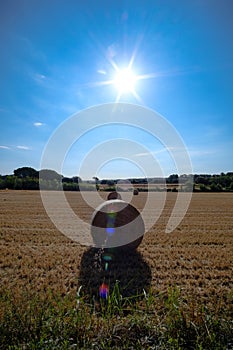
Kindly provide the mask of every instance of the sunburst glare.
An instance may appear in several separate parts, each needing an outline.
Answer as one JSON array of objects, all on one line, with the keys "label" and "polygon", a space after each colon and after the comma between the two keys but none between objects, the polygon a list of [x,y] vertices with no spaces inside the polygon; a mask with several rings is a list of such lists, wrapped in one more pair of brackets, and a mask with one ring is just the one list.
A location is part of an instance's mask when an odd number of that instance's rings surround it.
[{"label": "sunburst glare", "polygon": [[115,55],[111,55],[107,58],[109,63],[111,66],[111,70],[102,69],[98,69],[98,73],[106,78],[100,81],[91,82],[84,85],[87,87],[97,87],[110,86],[114,88],[117,92],[115,102],[119,102],[122,97],[125,96],[130,97],[130,95],[134,97],[137,101],[143,103],[143,102],[137,91],[139,87],[138,81],[157,77],[159,73],[140,74],[136,74],[134,67],[134,63],[137,53],[140,41],[135,44],[136,45],[131,57],[127,64],[123,65],[118,65],[115,61],[113,57]]},{"label": "sunburst glare", "polygon": [[137,78],[136,76],[131,69],[127,68],[125,69],[119,70],[116,74],[114,81],[114,84],[120,94],[131,93],[134,91]]}]

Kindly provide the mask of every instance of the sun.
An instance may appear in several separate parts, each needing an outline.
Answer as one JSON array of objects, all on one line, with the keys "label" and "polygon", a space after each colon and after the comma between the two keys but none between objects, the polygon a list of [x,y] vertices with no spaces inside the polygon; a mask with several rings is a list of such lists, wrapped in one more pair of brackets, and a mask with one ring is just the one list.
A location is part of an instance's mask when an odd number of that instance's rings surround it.
[{"label": "sun", "polygon": [[[138,88],[138,81],[142,80],[156,77],[157,75],[153,73],[147,74],[136,74],[132,67],[135,59],[136,51],[132,55],[132,56],[127,66],[121,67],[111,58],[109,58],[109,62],[112,67],[112,73],[104,69],[99,69],[97,72],[100,74],[105,76],[107,79],[86,84],[87,87],[92,87],[111,86],[115,88],[117,92],[115,103],[119,102],[123,96],[127,96],[128,100],[128,95],[132,95],[138,102],[143,103],[143,101],[139,94],[137,93],[136,88]],[[108,78],[109,74],[112,76]]]},{"label": "sun", "polygon": [[118,69],[114,78],[113,83],[117,90],[119,95],[130,93],[134,93],[135,91],[135,86],[137,78],[137,77],[134,73],[130,68],[126,68],[122,69]]},{"label": "sun", "polygon": [[112,63],[113,67],[115,71],[115,75],[110,83],[112,85],[116,88],[117,92],[116,102],[117,102],[121,99],[122,95],[127,95],[131,94],[132,95],[140,102],[141,102],[141,98],[140,97],[137,93],[136,91],[136,87],[137,81],[141,79],[141,76],[137,75],[132,69],[132,63],[131,61],[127,68],[120,68],[114,63]]},{"label": "sun", "polygon": [[117,52],[115,50],[111,50],[111,46],[107,48],[107,56],[104,48],[103,52],[104,58],[107,58],[107,64],[105,64],[97,70],[98,73],[105,77],[105,79],[92,82],[85,84],[86,87],[95,87],[110,86],[114,88],[117,92],[115,103],[119,102],[122,98],[127,100],[133,96],[139,103],[145,104],[144,103],[140,95],[137,91],[140,86],[139,81],[147,79],[156,78],[165,74],[167,77],[167,72],[163,73],[157,72],[153,73],[141,74],[143,73],[138,74],[138,69],[136,69],[137,73],[131,68],[136,67],[134,65],[140,45],[142,37],[144,36],[140,36],[136,42],[132,53],[130,57],[128,62],[123,61],[118,57],[119,62],[121,62],[120,67],[115,60],[115,56],[117,56]]}]

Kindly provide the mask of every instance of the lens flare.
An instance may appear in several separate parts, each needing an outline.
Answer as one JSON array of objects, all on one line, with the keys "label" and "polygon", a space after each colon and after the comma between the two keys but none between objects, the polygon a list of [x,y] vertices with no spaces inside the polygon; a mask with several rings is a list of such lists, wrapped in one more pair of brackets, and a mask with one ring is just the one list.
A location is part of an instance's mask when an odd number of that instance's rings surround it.
[{"label": "lens flare", "polygon": [[108,214],[107,212],[107,223],[106,232],[108,236],[112,236],[115,232],[115,228],[114,225],[115,227],[116,212],[112,211],[111,210]]},{"label": "lens flare", "polygon": [[107,262],[111,261],[112,260],[112,256],[109,254],[104,254],[102,257],[103,260]]},{"label": "lens flare", "polygon": [[99,296],[104,299],[107,299],[109,291],[108,285],[104,283],[102,283],[102,284],[99,288]]},{"label": "lens flare", "polygon": [[115,228],[113,227],[108,227],[107,226],[106,231],[109,236],[112,236],[115,232]]}]

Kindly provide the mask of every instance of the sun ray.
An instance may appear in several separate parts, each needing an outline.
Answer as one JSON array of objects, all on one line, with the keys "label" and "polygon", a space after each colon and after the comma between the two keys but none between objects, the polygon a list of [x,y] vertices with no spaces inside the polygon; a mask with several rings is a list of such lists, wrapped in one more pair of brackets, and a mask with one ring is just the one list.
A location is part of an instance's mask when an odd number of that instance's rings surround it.
[{"label": "sun ray", "polygon": [[119,91],[116,97],[115,103],[118,103],[119,102],[121,97],[121,93]]},{"label": "sun ray", "polygon": [[[108,63],[112,68],[112,74],[108,69],[104,68],[105,75],[107,78],[109,74],[113,75],[111,79],[102,80],[102,81],[91,82],[81,86],[86,87],[93,87],[91,88],[109,86],[115,87],[117,91],[116,96],[116,102],[119,102],[123,95],[132,95],[135,99],[141,103],[143,103],[142,99],[139,94],[136,90],[136,85],[138,81],[163,77],[177,76],[194,72],[198,71],[198,67],[189,67],[185,69],[174,68],[170,70],[158,71],[151,73],[141,74],[137,74],[133,73],[133,69],[134,65],[141,43],[144,38],[143,34],[139,35],[135,43],[132,54],[130,58],[128,63],[122,68],[117,62],[116,64],[115,58],[119,56],[119,52],[115,51],[114,44],[109,46],[106,52],[106,49],[100,42],[96,40],[94,35],[92,33],[91,38],[95,43],[103,54],[103,56],[107,59]],[[113,50],[111,50],[111,46],[113,46]],[[97,71],[100,73],[101,70]],[[124,77],[125,72],[126,76]]]},{"label": "sun ray", "polygon": [[140,35],[136,44],[133,51],[128,67],[130,69],[132,69],[133,64],[138,51],[140,45],[143,38],[143,35]]},{"label": "sun ray", "polygon": [[112,66],[116,72],[119,72],[119,68],[116,63],[115,63],[113,59],[109,58],[109,61]]},{"label": "sun ray", "polygon": [[141,98],[134,89],[132,92],[133,96],[134,95],[138,102],[141,102],[139,103],[143,104],[143,100]]},{"label": "sun ray", "polygon": [[100,81],[92,82],[85,84],[82,85],[83,88],[92,88],[104,86],[108,85],[112,85],[114,81],[112,80],[103,80],[105,81]]},{"label": "sun ray", "polygon": [[[83,85],[82,86],[87,88],[91,88],[109,86],[113,86],[117,91],[115,102],[119,102],[123,95],[132,95],[138,102],[143,103],[142,99],[136,90],[136,85],[138,81],[146,79],[154,78],[158,77],[162,73],[153,73],[137,75],[133,70],[134,61],[135,61],[142,38],[143,37],[139,37],[132,54],[129,63],[123,67],[120,67],[115,61],[113,57],[107,57],[108,62],[112,67],[115,74],[109,79],[98,81],[91,82]],[[105,68],[104,70],[106,78],[109,73]],[[100,73],[100,69],[96,72]]]},{"label": "sun ray", "polygon": [[147,74],[139,75],[137,77],[137,80],[141,80],[155,78],[159,76],[158,73],[151,73]]}]

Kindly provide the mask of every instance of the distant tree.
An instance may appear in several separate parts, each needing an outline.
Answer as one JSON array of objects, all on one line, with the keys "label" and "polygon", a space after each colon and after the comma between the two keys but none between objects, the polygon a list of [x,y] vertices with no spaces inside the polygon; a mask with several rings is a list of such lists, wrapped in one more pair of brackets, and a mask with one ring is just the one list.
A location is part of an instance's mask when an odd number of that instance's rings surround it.
[{"label": "distant tree", "polygon": [[200,191],[206,192],[210,190],[209,189],[206,185],[202,184],[200,186]]},{"label": "distant tree", "polygon": [[92,177],[95,181],[97,192],[99,189],[99,178],[94,176],[95,177]]},{"label": "distant tree", "polygon": [[7,175],[5,181],[5,187],[9,189],[14,189],[16,177],[12,175]]},{"label": "distant tree", "polygon": [[1,178],[0,179],[0,189],[4,189],[6,187],[5,184],[5,180]]},{"label": "distant tree", "polygon": [[41,169],[39,173],[39,185],[41,190],[62,190],[62,175],[58,174],[56,171],[49,169]]},{"label": "distant tree", "polygon": [[210,186],[211,191],[216,192],[221,192],[223,190],[221,185],[219,183],[215,184],[217,183],[212,183]]},{"label": "distant tree", "polygon": [[63,183],[63,190],[66,191],[77,191],[81,190],[79,188],[79,184],[77,183]]},{"label": "distant tree", "polygon": [[186,192],[190,192],[194,191],[195,187],[193,182],[192,179],[193,178],[188,178],[188,179],[184,184],[184,191]]},{"label": "distant tree", "polygon": [[105,179],[101,180],[100,182],[102,185],[106,185],[107,184],[107,180]]},{"label": "distant tree", "polygon": [[178,183],[179,182],[178,177],[178,175],[177,174],[173,174],[169,176],[166,180],[167,183],[171,184]]},{"label": "distant tree", "polygon": [[233,179],[232,176],[222,175],[221,175],[218,180],[218,183],[224,188],[225,188],[229,187]]},{"label": "distant tree", "polygon": [[73,179],[68,177],[63,177],[62,179],[62,183],[73,183]]},{"label": "distant tree", "polygon": [[39,172],[34,169],[30,167],[23,167],[19,168],[15,170],[14,171],[14,175],[19,178],[24,178],[29,177],[34,178],[38,178],[39,174]]},{"label": "distant tree", "polygon": [[48,169],[43,169],[39,171],[40,180],[41,179],[46,180],[46,181],[50,180],[54,180],[61,181],[62,179],[62,175],[58,174],[56,171]]},{"label": "distant tree", "polygon": [[112,180],[107,180],[107,185],[109,186],[113,186],[114,185],[114,181]]},{"label": "distant tree", "polygon": [[[22,189],[31,190],[38,190],[39,188],[39,179],[35,178],[31,178],[27,177],[26,179],[22,179],[21,182],[22,180]],[[19,180],[21,179],[17,179]],[[20,184],[19,185],[20,187]]]},{"label": "distant tree", "polygon": [[16,178],[15,181],[14,185],[14,189],[19,190],[21,190],[23,187],[23,180],[20,178]]},{"label": "distant tree", "polygon": [[40,179],[39,184],[40,191],[41,190],[58,190],[56,191],[62,190],[62,187],[61,182],[55,179],[53,180],[48,180]]},{"label": "distant tree", "polygon": [[209,178],[204,176],[199,176],[195,178],[195,183],[198,184],[208,185],[209,183]]},{"label": "distant tree", "polygon": [[72,179],[74,183],[81,183],[82,181],[82,179],[78,176],[74,176]]}]

